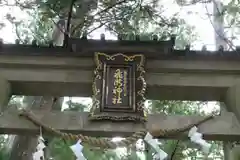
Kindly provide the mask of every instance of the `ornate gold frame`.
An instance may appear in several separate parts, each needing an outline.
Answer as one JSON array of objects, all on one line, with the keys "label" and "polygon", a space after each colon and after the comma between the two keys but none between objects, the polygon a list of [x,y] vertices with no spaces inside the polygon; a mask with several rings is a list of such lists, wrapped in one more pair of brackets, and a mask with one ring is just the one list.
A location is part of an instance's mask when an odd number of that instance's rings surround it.
[{"label": "ornate gold frame", "polygon": [[[131,120],[138,121],[136,120],[145,121],[146,119],[146,111],[144,105],[145,100],[146,100],[145,96],[146,86],[146,82],[144,78],[145,72],[144,67],[145,59],[144,55],[140,54],[130,55],[130,56],[120,53],[109,55],[104,53],[96,52],[94,56],[94,60],[96,65],[96,67],[94,71],[94,77],[92,86],[93,94],[92,98],[93,102],[93,104],[90,113],[90,119],[93,120],[114,120],[118,121],[123,120]],[[110,61],[115,60],[116,56],[120,56],[124,57],[124,61],[128,62],[136,60],[134,59],[136,58],[140,58],[140,63],[137,64],[137,70],[140,74],[137,78],[137,80],[142,82],[142,86],[140,90],[137,91],[137,95],[141,97],[139,101],[137,101],[137,112],[134,113],[134,115],[127,115],[109,116],[108,114],[104,113],[95,113],[96,110],[100,110],[100,100],[96,97],[99,96],[101,90],[97,87],[96,82],[97,84],[97,80],[101,80],[103,78],[98,71],[103,69],[103,63],[99,60],[99,56],[104,56],[106,59]]]}]

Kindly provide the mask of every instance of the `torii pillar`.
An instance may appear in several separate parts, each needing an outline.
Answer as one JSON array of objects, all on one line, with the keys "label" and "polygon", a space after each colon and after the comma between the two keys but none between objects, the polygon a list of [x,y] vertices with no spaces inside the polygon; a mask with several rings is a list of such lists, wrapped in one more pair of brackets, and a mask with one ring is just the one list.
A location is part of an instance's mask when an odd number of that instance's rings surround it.
[{"label": "torii pillar", "polygon": [[12,95],[11,88],[11,86],[9,82],[4,78],[0,76],[0,113],[1,113],[5,110]]},{"label": "torii pillar", "polygon": [[[228,88],[225,95],[224,96],[224,101],[226,108],[226,110],[231,112],[235,113],[236,116],[239,122],[240,122],[240,83]],[[224,148],[225,160],[239,160],[240,158],[240,145],[237,145],[233,146],[233,145],[229,143],[230,144],[223,144],[225,145]],[[221,109],[223,109],[222,106]]]}]

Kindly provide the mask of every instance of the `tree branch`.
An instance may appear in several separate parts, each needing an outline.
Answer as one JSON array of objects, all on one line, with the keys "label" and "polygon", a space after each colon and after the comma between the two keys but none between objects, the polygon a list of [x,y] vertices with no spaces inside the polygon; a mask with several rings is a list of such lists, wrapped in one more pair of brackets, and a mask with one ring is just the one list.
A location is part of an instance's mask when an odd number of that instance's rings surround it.
[{"label": "tree branch", "polygon": [[182,2],[184,3],[180,3],[183,1],[179,2],[179,0],[175,0],[178,5],[181,6],[189,6],[194,5],[198,3],[210,3],[213,1],[211,0],[193,0],[190,2],[186,3]]},{"label": "tree branch", "polygon": [[[234,51],[234,47],[235,47],[231,41],[230,41],[225,37],[224,37],[218,33],[218,32],[214,26],[213,22],[212,21],[210,16],[208,15],[208,18],[215,32],[221,39],[225,41],[228,46]],[[209,15],[209,12],[207,7],[205,4],[205,8],[207,12]],[[218,9],[217,9],[218,11],[220,10]]]},{"label": "tree branch", "polygon": [[[115,7],[118,5],[120,5],[128,1],[129,0],[124,0],[120,1],[105,8],[104,9],[99,11],[92,16],[95,17],[101,14],[102,13],[106,12]],[[72,31],[72,33],[76,33],[75,32],[79,27],[80,26],[84,24],[87,20],[85,18],[84,21],[75,26],[75,27]]]},{"label": "tree branch", "polygon": [[24,45],[24,42],[20,36],[19,33],[17,24],[15,24],[15,31],[17,36],[20,42],[21,41]]},{"label": "tree branch", "polygon": [[117,6],[118,5],[119,5],[128,1],[129,0],[124,0],[120,1],[116,3],[111,5],[100,11],[93,15],[95,16],[104,12],[106,12],[111,9]]},{"label": "tree branch", "polygon": [[73,9],[73,6],[76,0],[72,0],[70,6],[68,14],[67,25],[67,26],[64,36],[64,45],[63,43],[64,47],[66,47],[68,46],[68,39],[70,35],[70,26]]},{"label": "tree branch", "polygon": [[170,160],[174,160],[174,155],[175,155],[180,141],[178,140],[176,143],[175,147],[170,157]]}]

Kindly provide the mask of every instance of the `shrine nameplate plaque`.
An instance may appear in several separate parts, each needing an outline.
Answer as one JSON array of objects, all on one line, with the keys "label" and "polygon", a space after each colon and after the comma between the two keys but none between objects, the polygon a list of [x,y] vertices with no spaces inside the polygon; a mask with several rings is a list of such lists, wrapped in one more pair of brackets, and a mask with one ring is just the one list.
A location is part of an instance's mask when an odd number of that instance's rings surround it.
[{"label": "shrine nameplate plaque", "polygon": [[145,121],[144,107],[145,97],[146,83],[144,77],[145,72],[144,67],[145,60],[143,55],[139,54],[133,55],[126,55],[119,53],[113,55],[109,55],[104,53],[95,53],[95,60],[96,68],[94,72],[93,91],[93,105],[91,110],[90,119],[93,120],[102,120],[125,121]]}]

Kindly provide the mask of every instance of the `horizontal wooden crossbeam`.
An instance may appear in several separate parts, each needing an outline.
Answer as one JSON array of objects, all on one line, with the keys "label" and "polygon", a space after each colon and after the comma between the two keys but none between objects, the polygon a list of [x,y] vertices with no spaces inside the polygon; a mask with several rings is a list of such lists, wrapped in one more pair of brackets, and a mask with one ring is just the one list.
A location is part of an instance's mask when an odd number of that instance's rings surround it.
[{"label": "horizontal wooden crossbeam", "polygon": [[[207,59],[183,57],[176,59],[165,59],[160,57],[159,59],[147,59],[146,64],[146,71],[147,93],[146,95],[148,99],[182,100],[221,100],[227,89],[240,81],[240,63],[237,61],[220,59],[216,60],[212,59],[206,60]],[[0,77],[8,80],[11,84],[13,94],[20,95],[58,96],[75,96],[90,97],[92,94],[92,84],[94,64],[93,57],[87,57],[83,58],[70,55],[56,57],[51,55],[37,56],[29,55],[25,56],[9,55],[0,55]]]},{"label": "horizontal wooden crossbeam", "polygon": [[[108,137],[117,136],[129,136],[134,132],[143,129],[143,125],[134,123],[114,122],[107,121],[95,122],[90,122],[88,119],[88,113],[84,113],[68,111],[64,112],[57,111],[47,112],[34,110],[33,112],[43,123],[59,130],[77,134],[79,133],[90,136],[104,136]],[[240,136],[240,125],[233,113],[227,113],[217,117],[204,123],[199,126],[199,131],[204,134],[204,137],[209,140],[215,140],[232,141],[239,140]],[[18,112],[15,108],[11,108],[4,112],[0,117],[0,134],[14,134],[35,135],[39,133],[39,127],[36,126],[31,122],[23,117],[18,117]],[[188,125],[198,121],[199,120],[205,118],[200,116],[163,115],[159,114],[155,115],[149,115],[147,120],[146,126],[148,130],[157,129],[174,129]],[[158,137],[161,138],[187,139],[187,133],[186,133],[175,136],[169,137]]]}]

